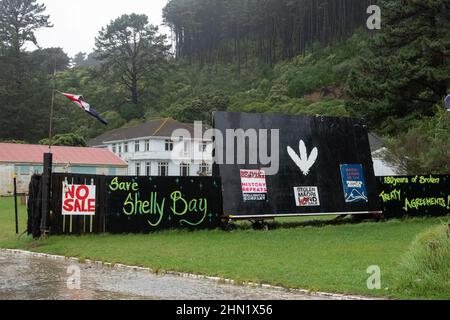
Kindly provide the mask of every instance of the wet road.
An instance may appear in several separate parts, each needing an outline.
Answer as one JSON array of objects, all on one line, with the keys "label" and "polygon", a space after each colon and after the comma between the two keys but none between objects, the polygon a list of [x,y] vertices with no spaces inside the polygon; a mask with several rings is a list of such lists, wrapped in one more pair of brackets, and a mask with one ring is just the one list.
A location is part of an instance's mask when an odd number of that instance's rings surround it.
[{"label": "wet road", "polygon": [[[234,299],[241,300],[309,300],[315,298],[310,296],[284,290],[243,287],[225,284],[220,284],[214,281],[185,278],[169,275],[155,275],[145,271],[121,270],[93,264],[82,264],[66,260],[58,260],[40,257],[34,257],[18,253],[10,253],[0,252],[0,300],[18,299],[23,300],[89,300],[93,299],[106,300],[196,300],[215,299],[226,300]],[[77,268],[80,272],[80,289],[69,289],[67,284],[69,277],[76,275]]]}]

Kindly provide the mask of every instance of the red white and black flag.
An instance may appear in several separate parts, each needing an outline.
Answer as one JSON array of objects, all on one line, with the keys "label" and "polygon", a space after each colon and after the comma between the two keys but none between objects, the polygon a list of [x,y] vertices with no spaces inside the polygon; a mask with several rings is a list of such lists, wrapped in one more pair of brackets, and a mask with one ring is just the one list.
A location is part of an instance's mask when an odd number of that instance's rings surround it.
[{"label": "red white and black flag", "polygon": [[62,93],[65,97],[69,99],[75,103],[83,110],[98,120],[105,125],[109,124],[108,123],[107,120],[100,116],[100,114],[88,103],[84,100],[83,96],[66,93]]}]

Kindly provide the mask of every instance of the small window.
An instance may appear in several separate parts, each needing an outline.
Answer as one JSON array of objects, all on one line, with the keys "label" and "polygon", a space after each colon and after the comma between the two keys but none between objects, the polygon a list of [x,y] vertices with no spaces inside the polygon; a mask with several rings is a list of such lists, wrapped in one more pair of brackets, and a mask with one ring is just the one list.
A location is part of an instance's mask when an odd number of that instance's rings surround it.
[{"label": "small window", "polygon": [[119,144],[118,149],[118,153],[121,154],[122,154],[122,145]]},{"label": "small window", "polygon": [[116,144],[113,144],[112,147],[112,152],[115,153],[116,153],[117,149],[116,151]]},{"label": "small window", "polygon": [[136,176],[140,176],[141,174],[141,167],[140,163],[136,163],[135,172],[136,170]]},{"label": "small window", "polygon": [[208,176],[210,172],[210,166],[206,163],[202,163],[201,165],[200,163],[200,167],[199,174],[201,176]]},{"label": "small window", "polygon": [[166,140],[165,143],[165,151],[173,151],[174,147],[174,144],[172,140]]},{"label": "small window", "polygon": [[146,162],[146,174],[147,176],[151,176],[151,164],[150,162]]},{"label": "small window", "polygon": [[164,176],[168,176],[168,163],[166,162],[162,162],[158,163],[158,175],[164,177]]},{"label": "small window", "polygon": [[190,155],[190,147],[191,145],[189,140],[184,140],[184,155],[185,157],[189,157]]},{"label": "small window", "polygon": [[145,151],[148,152],[150,151],[150,140],[146,140],[145,143]]},{"label": "small window", "polygon": [[135,141],[135,152],[140,152],[140,142],[139,141]]},{"label": "small window", "polygon": [[124,153],[128,153],[129,151],[128,152],[129,148],[129,145],[127,141],[124,145]]},{"label": "small window", "polygon": [[202,153],[207,151],[208,144],[207,142],[203,142],[199,144],[199,152],[203,152]]},{"label": "small window", "polygon": [[182,165],[181,163],[180,170],[180,176],[185,177],[191,176],[190,175],[190,165],[188,164],[183,163]]}]

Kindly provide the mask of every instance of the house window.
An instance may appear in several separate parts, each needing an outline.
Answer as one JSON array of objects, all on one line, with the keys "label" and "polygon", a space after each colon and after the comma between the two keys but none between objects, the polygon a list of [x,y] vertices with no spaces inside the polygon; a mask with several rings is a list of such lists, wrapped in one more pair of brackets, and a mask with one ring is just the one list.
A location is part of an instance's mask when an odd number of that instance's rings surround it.
[{"label": "house window", "polygon": [[184,163],[180,165],[180,176],[185,177],[190,176],[190,166],[191,165],[187,164]]},{"label": "house window", "polygon": [[151,176],[151,162],[146,162],[146,174],[147,176]]},{"label": "house window", "polygon": [[168,176],[168,170],[169,166],[167,162],[162,162],[158,163],[158,175],[161,176]]},{"label": "house window", "polygon": [[140,176],[141,174],[141,165],[140,163],[136,163],[135,172],[136,172],[136,176]]},{"label": "house window", "polygon": [[135,152],[140,152],[140,142],[139,141],[135,141]]},{"label": "house window", "polygon": [[208,175],[210,171],[209,166],[207,163],[203,163],[201,164],[200,165],[199,175],[201,176],[206,176]]},{"label": "house window", "polygon": [[128,153],[129,147],[129,145],[127,141],[124,145],[124,153]]},{"label": "house window", "polygon": [[165,143],[165,151],[173,151],[174,145],[173,141],[171,140],[166,140]]},{"label": "house window", "polygon": [[199,148],[199,152],[203,152],[202,153],[207,151],[208,143],[206,142],[202,142],[201,144],[200,142]]},{"label": "house window", "polygon": [[150,151],[150,140],[146,140],[145,143],[145,150],[146,152]]},{"label": "house window", "polygon": [[116,144],[113,144],[112,147],[112,152],[115,153],[116,153]]},{"label": "house window", "polygon": [[119,144],[118,149],[118,153],[121,154],[122,154],[122,145]]},{"label": "house window", "polygon": [[190,155],[190,141],[186,140],[184,140],[184,155],[185,157],[189,157]]}]

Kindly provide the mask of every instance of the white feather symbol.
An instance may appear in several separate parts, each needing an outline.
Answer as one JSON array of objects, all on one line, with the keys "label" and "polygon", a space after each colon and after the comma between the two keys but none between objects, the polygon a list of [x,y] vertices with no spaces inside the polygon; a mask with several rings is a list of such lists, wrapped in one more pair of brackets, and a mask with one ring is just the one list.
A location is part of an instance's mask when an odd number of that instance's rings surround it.
[{"label": "white feather symbol", "polygon": [[306,146],[303,140],[300,140],[299,146],[299,150],[300,154],[298,156],[297,153],[289,146],[288,145],[287,151],[291,158],[296,164],[300,169],[302,173],[306,176],[308,175],[310,170],[313,166],[317,160],[318,156],[318,149],[315,147],[312,151],[309,157],[308,154]]}]

